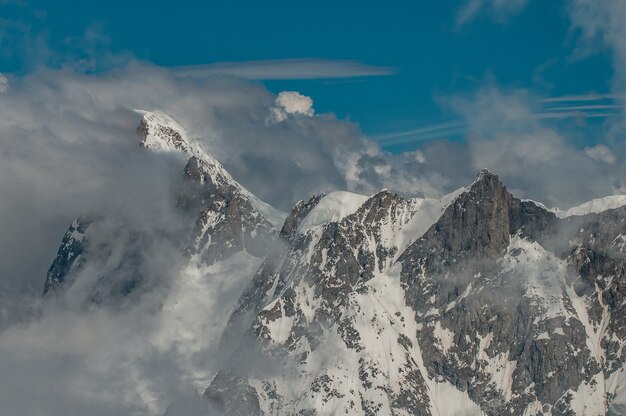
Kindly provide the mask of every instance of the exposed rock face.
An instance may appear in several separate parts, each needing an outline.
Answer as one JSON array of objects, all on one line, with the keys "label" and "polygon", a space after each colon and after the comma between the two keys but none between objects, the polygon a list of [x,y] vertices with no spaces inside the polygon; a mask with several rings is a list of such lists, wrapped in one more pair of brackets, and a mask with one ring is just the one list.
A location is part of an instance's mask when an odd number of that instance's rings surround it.
[{"label": "exposed rock face", "polygon": [[192,184],[179,198],[179,205],[185,210],[199,213],[188,249],[190,254],[199,256],[204,264],[210,264],[229,257],[245,249],[251,254],[258,257],[263,257],[272,249],[276,235],[276,230],[268,220],[258,211],[247,197],[238,190],[236,186],[220,175],[213,174],[211,165],[197,157],[192,157],[185,168],[185,178]]},{"label": "exposed rock face", "polygon": [[626,208],[622,207],[597,214],[568,218],[568,230],[574,230],[569,237],[572,242],[567,259],[578,279],[574,283],[575,292],[585,301],[598,358],[602,363],[607,377],[622,369],[625,357],[626,319]]},{"label": "exposed rock face", "polygon": [[554,414],[571,408],[572,399],[563,395],[570,390],[578,390],[581,382],[596,385],[600,367],[586,345],[585,325],[580,321],[568,292],[568,276],[566,263],[531,239],[554,233],[557,217],[531,203],[524,203],[512,197],[493,174],[483,172],[469,190],[450,205],[442,217],[402,255],[402,279],[408,302],[415,311],[418,324],[423,328],[419,334],[426,368],[433,377],[442,376],[477,402],[485,413],[497,415],[506,412],[521,414],[534,403],[548,404]]},{"label": "exposed rock face", "polygon": [[311,197],[306,203],[303,201],[299,201],[288,216],[285,221],[280,233],[281,237],[287,240],[294,238],[298,227],[306,217],[325,195],[324,194]]},{"label": "exposed rock face", "polygon": [[87,220],[79,218],[72,223],[66,232],[62,240],[55,259],[53,261],[47,273],[43,294],[46,295],[52,292],[63,284],[70,270],[80,268],[80,263],[79,259],[85,248],[85,234],[89,224]]}]

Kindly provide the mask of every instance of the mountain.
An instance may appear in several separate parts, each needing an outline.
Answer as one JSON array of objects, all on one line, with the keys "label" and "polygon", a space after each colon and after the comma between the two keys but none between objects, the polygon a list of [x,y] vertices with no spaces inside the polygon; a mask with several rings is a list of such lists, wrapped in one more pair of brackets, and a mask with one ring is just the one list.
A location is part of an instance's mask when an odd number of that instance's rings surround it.
[{"label": "mountain", "polygon": [[[239,304],[229,324],[233,331],[248,326],[234,355],[260,354],[282,370],[278,371],[228,366],[219,373],[205,394],[217,414],[279,414],[447,415],[452,414],[554,414],[605,415],[613,403],[622,401],[624,246],[626,207],[559,217],[535,203],[514,198],[494,174],[483,170],[472,185],[438,201],[419,199],[407,200],[385,191],[372,196],[350,215],[310,228],[300,226],[290,241],[288,253],[281,260],[267,260]],[[243,402],[247,405],[243,411],[237,407]]]},{"label": "mountain", "polygon": [[[347,192],[331,192],[298,202],[288,215],[276,211],[246,190],[176,122],[161,112],[144,112],[138,131],[141,149],[157,153],[171,153],[181,157],[183,182],[175,197],[185,232],[173,238],[173,251],[181,254],[175,268],[165,268],[161,273],[175,275],[159,313],[173,313],[183,325],[175,331],[195,352],[202,344],[215,343],[221,357],[218,368],[204,376],[203,399],[183,406],[199,414],[236,415],[324,415],[347,414],[380,415],[594,415],[626,414],[626,380],[623,376],[626,339],[626,199],[610,196],[563,212],[514,197],[496,175],[484,169],[471,184],[439,199],[402,197],[385,189],[369,197]],[[142,259],[152,254],[153,235],[100,213],[76,220],[67,230],[43,288],[46,297],[87,294],[86,301],[104,304],[143,293],[147,274]],[[220,310],[210,316],[202,312],[207,304],[219,300]]]}]

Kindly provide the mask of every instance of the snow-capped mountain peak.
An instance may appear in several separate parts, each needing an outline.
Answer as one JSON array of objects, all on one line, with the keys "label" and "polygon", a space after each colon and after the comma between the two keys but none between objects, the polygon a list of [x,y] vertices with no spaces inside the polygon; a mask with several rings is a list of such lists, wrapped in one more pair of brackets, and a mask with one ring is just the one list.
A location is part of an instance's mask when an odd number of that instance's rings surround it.
[{"label": "snow-capped mountain peak", "polygon": [[137,113],[142,114],[141,120],[137,129],[137,133],[141,140],[139,145],[152,151],[168,153],[172,152],[183,153],[188,157],[193,156],[199,157],[203,159],[212,159],[214,158],[204,151],[194,138],[177,122],[168,114],[159,110],[151,111],[135,110]]},{"label": "snow-capped mountain peak", "polygon": [[192,170],[197,174],[202,173],[197,179],[203,181],[210,178],[214,184],[224,187],[231,187],[248,199],[255,208],[264,215],[267,219],[276,229],[280,229],[287,214],[276,209],[259,199],[234,179],[221,163],[201,146],[198,140],[190,135],[176,120],[168,114],[159,110],[152,111],[134,110],[143,115],[137,129],[137,133],[141,139],[140,146],[158,153],[171,153],[180,154],[186,160],[191,158],[186,167],[192,166],[197,169],[186,170],[188,176]]}]

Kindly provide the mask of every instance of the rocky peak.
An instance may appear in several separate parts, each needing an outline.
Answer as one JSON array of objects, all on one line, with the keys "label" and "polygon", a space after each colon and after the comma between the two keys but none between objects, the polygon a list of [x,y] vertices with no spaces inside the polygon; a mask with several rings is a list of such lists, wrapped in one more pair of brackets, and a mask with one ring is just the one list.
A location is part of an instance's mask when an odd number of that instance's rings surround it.
[{"label": "rocky peak", "polygon": [[422,238],[418,239],[407,251],[424,250],[428,252],[435,251],[449,260],[453,257],[466,256],[470,253],[480,257],[491,256],[502,252],[508,247],[510,232],[509,209],[513,198],[497,176],[483,169],[466,192],[462,193],[447,208],[441,217],[426,233]]},{"label": "rocky peak", "polygon": [[357,215],[361,217],[361,221],[365,223],[374,225],[381,221],[383,217],[393,212],[393,208],[399,204],[403,204],[407,202],[400,196],[391,192],[387,189],[383,189],[369,198],[357,212]]},{"label": "rocky peak", "polygon": [[498,194],[507,193],[506,187],[501,181],[499,177],[495,174],[486,169],[482,169],[478,174],[473,182],[469,187],[467,193],[473,194],[480,197],[485,198]]}]

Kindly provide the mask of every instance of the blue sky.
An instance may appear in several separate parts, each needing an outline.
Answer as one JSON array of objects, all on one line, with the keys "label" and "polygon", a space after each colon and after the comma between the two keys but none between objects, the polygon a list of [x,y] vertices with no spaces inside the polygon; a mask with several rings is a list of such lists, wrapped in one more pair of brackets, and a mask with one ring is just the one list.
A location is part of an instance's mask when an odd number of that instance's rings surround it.
[{"label": "blue sky", "polygon": [[[347,72],[343,77],[315,79],[315,68],[309,79],[283,79],[261,80],[271,91],[295,90],[314,98],[316,112],[331,112],[358,123],[366,135],[380,140],[386,150],[401,151],[418,147],[435,125],[459,123],[458,117],[441,103],[446,97],[473,92],[489,81],[504,88],[526,89],[543,97],[604,93],[610,91],[612,75],[611,56],[607,50],[581,57],[577,50],[577,33],[571,30],[566,1],[539,1],[507,0],[518,7],[498,11],[489,0],[424,2],[398,1],[386,6],[379,2],[333,1],[297,2],[290,1],[168,2],[157,0],[92,2],[35,0],[5,3],[1,8],[3,17],[0,21],[0,72],[25,74],[42,65],[61,66],[67,59],[94,58],[98,72],[132,57],[168,67],[212,64],[223,62],[268,61],[305,58],[307,63],[332,62]],[[453,140],[462,139],[463,126],[437,132]],[[472,3],[479,8],[462,19]],[[581,145],[593,142],[593,137],[581,140]],[[369,71],[376,76],[362,76]]]}]

